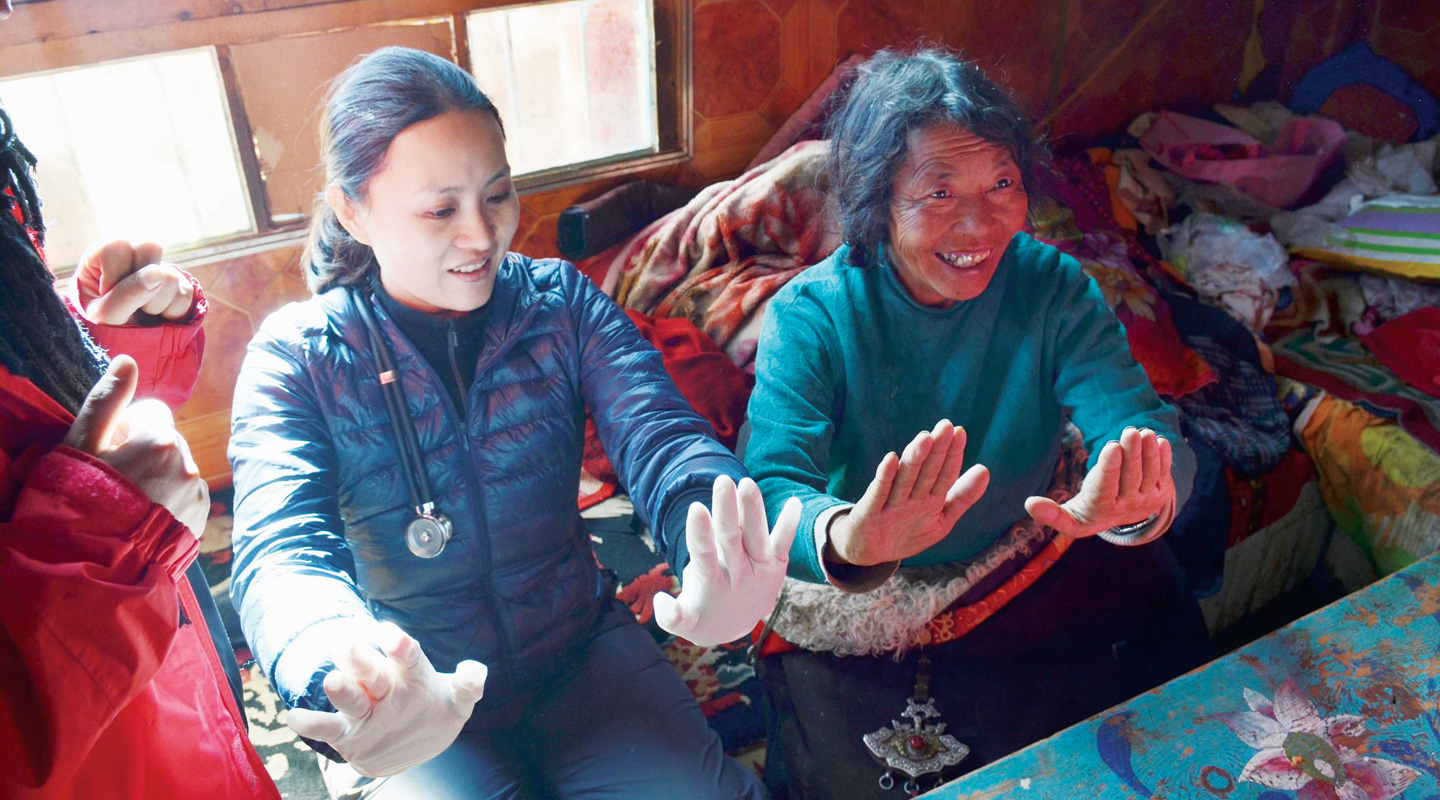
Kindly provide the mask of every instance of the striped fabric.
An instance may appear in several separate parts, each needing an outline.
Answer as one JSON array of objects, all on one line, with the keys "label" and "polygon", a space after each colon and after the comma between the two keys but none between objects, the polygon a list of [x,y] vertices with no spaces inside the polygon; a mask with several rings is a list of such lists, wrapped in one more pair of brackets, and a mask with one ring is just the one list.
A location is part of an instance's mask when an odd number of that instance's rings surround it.
[{"label": "striped fabric", "polygon": [[1440,280],[1440,196],[1395,195],[1363,203],[1339,225],[1340,233],[1322,247],[1304,247],[1294,250],[1297,255],[1332,264],[1357,268],[1406,278]]}]

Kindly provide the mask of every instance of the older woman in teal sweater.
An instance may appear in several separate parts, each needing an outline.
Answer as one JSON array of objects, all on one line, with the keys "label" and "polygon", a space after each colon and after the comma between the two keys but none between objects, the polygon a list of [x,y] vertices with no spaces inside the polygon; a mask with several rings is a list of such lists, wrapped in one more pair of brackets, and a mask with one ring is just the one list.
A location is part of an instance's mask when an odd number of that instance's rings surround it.
[{"label": "older woman in teal sweater", "polygon": [[[973,65],[934,49],[911,54],[883,52],[864,65],[845,105],[831,121],[831,185],[846,245],[787,285],[771,302],[760,339],[746,463],[774,512],[792,496],[804,504],[786,591],[772,622],[762,666],[771,697],[767,782],[777,797],[882,796],[887,785],[940,778],[942,766],[977,767],[1154,685],[1204,658],[1204,624],[1161,537],[1188,496],[1196,466],[1172,408],[1159,399],[1129,352],[1122,327],[1077,261],[1023,234],[1036,147],[1013,100]],[[947,720],[949,738],[926,726],[927,715],[886,728],[913,698]],[[920,652],[901,664],[892,656]]]}]

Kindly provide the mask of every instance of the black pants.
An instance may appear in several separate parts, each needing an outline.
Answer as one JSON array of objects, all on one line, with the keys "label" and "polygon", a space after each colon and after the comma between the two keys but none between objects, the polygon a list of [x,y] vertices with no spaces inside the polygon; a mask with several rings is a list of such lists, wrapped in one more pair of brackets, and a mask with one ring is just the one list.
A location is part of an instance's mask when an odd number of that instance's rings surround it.
[{"label": "black pants", "polygon": [[[1118,547],[1093,538],[1079,541],[1037,582],[964,638],[928,649],[932,663],[931,692],[948,732],[972,749],[969,756],[944,777],[950,779],[1000,758],[1204,663],[1212,655],[1203,619],[1164,540],[1138,548]],[[803,651],[764,658],[759,669],[769,691],[765,711],[768,733],[765,780],[775,798],[899,798],[905,775],[897,775],[896,788],[885,792],[877,783],[884,769],[871,758],[860,737],[898,719],[914,689],[917,656],[911,654],[898,664],[892,657],[846,657]],[[937,783],[932,776],[922,783],[927,790]]]}]

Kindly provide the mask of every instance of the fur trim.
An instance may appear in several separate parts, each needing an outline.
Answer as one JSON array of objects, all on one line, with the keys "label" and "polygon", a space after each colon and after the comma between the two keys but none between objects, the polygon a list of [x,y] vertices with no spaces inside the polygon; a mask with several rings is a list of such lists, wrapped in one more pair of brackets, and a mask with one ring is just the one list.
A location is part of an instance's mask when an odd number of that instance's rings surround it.
[{"label": "fur trim", "polygon": [[[873,592],[850,593],[828,584],[815,584],[788,577],[770,624],[772,631],[787,641],[805,649],[845,656],[893,654],[897,660],[919,643],[928,623],[999,566],[1014,558],[1031,558],[1058,535],[1054,530],[1039,524],[1027,515],[975,558],[967,561],[919,568],[903,568]],[[1063,504],[1078,490],[1086,471],[1086,453],[1074,427],[1068,424],[1060,457],[1048,496]]]}]

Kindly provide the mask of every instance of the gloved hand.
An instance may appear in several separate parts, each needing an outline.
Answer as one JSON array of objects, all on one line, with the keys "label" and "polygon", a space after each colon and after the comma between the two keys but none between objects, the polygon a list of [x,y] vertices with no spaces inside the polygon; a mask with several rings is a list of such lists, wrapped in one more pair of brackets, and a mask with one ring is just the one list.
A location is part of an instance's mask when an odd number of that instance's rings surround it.
[{"label": "gloved hand", "polygon": [[654,617],[662,629],[704,647],[732,641],[746,635],[773,610],[786,573],[790,550],[801,514],[801,502],[793,498],[785,504],[772,534],[769,528],[763,499],[757,485],[747,477],[737,487],[729,477],[721,476],[714,483],[711,512],[698,502],[691,505],[687,522],[687,543],[690,559],[682,573],[681,592],[677,598],[660,592],[654,596]]},{"label": "gloved hand", "polygon": [[[1140,430],[1130,427],[1124,430],[1119,442],[1111,441],[1105,445],[1095,465],[1087,474],[1078,493],[1063,505],[1045,497],[1033,496],[1026,500],[1026,510],[1038,522],[1066,535],[1079,538],[1098,534],[1115,544],[1143,544],[1159,537],[1173,519],[1177,493],[1172,471],[1172,448],[1169,442],[1149,429]],[[1157,524],[1135,536],[1119,537],[1112,534],[1113,529],[1145,522],[1153,519]]]},{"label": "gloved hand", "polygon": [[416,640],[391,623],[382,623],[378,635],[383,655],[367,645],[355,645],[342,658],[342,665],[325,676],[324,689],[337,710],[336,714],[304,709],[289,709],[286,724],[300,736],[329,743],[360,774],[369,777],[391,776],[428,761],[452,745],[482,694],[488,668],[472,660],[461,661],[453,674],[438,674]]}]

